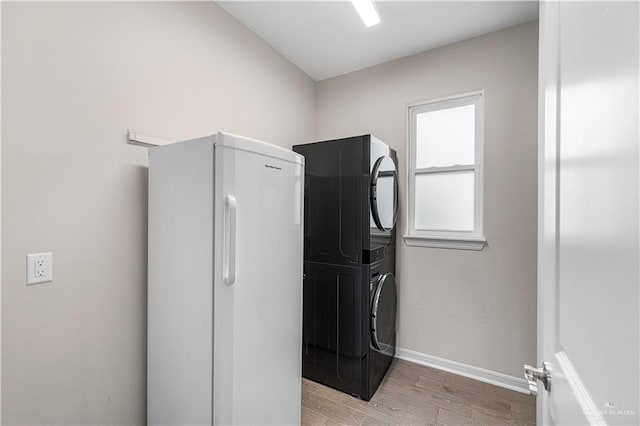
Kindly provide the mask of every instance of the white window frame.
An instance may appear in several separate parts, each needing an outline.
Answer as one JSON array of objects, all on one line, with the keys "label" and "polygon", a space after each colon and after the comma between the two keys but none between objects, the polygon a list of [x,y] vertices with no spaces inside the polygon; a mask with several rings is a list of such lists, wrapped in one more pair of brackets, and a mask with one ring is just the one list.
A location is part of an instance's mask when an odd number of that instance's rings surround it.
[{"label": "white window frame", "polygon": [[[483,153],[484,131],[484,89],[473,92],[419,102],[408,105],[408,156],[407,160],[408,168],[408,186],[407,231],[404,237],[405,243],[409,246],[475,250],[482,250],[486,243],[483,233]],[[416,176],[420,174],[457,171],[470,170],[474,171],[474,231],[436,230],[426,230],[416,229],[414,216],[415,202],[415,184]],[[416,116],[420,113],[475,104],[475,164],[440,167],[416,168]]]}]

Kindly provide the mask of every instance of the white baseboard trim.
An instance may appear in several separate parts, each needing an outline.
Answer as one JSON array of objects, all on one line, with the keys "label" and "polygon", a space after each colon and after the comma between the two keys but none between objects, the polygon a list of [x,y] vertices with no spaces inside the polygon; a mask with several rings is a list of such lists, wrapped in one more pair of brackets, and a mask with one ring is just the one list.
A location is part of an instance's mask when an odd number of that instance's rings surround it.
[{"label": "white baseboard trim", "polygon": [[498,386],[519,392],[529,394],[529,390],[528,383],[525,379],[511,376],[485,369],[441,358],[402,348],[396,348],[396,357],[408,361],[441,370]]}]

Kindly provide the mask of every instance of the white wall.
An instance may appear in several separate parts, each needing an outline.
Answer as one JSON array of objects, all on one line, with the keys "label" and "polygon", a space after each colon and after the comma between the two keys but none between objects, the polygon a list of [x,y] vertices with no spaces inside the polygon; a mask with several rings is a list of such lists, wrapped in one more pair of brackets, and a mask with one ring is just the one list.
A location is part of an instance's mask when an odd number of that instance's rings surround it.
[{"label": "white wall", "polygon": [[[2,102],[0,102],[0,424],[2,424],[2,385],[1,387],[2,381],[2,340],[1,336],[2,324],[1,312],[2,296],[2,255],[2,234],[1,230],[2,226],[2,199],[1,195],[2,181],[1,177],[2,175],[2,154],[1,156],[2,148],[2,139],[1,134],[2,124],[2,110],[1,106]],[[0,2],[0,35],[2,31],[2,2]],[[2,63],[0,54],[0,82],[2,81],[1,63]],[[0,100],[2,99],[2,89],[0,83]]]},{"label": "white wall", "polygon": [[[146,149],[125,144],[126,128],[172,140],[191,138],[222,130],[261,139],[287,147],[313,137],[315,83],[211,2],[75,3],[2,3],[2,265],[2,412],[4,424],[145,424],[146,388]],[[25,286],[25,254],[52,250],[54,261],[54,281],[46,285]]]},{"label": "white wall", "polygon": [[[536,357],[537,107],[537,21],[320,82],[317,87],[317,140],[371,132],[397,149],[401,174],[406,176],[407,105],[412,102],[485,89],[484,188],[484,230],[488,245],[482,252],[414,247],[408,247],[399,238],[397,271],[399,296],[398,347],[522,378],[522,363],[535,363]],[[406,178],[400,181],[401,208],[406,208]],[[398,225],[399,236],[406,232],[405,210]]]}]

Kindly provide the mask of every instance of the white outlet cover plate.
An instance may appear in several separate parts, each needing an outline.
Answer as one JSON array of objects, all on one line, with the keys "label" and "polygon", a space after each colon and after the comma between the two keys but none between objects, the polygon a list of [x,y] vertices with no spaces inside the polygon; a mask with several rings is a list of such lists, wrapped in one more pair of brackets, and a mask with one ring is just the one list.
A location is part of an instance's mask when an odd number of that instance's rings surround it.
[{"label": "white outlet cover plate", "polygon": [[[51,251],[46,253],[27,254],[27,284],[35,284],[49,282],[53,280],[53,268],[52,255]],[[36,266],[38,262],[43,262],[39,269],[39,273],[36,272],[37,268]]]}]

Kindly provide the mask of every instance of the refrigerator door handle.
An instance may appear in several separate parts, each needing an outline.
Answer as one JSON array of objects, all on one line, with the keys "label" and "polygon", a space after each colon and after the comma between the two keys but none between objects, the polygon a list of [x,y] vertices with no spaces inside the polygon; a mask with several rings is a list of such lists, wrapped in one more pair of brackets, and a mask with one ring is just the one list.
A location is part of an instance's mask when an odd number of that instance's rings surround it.
[{"label": "refrigerator door handle", "polygon": [[231,195],[225,195],[225,209],[224,224],[225,228],[224,235],[224,250],[223,254],[224,258],[223,277],[224,284],[228,286],[234,284],[236,277],[236,215],[237,205],[236,198]]}]

